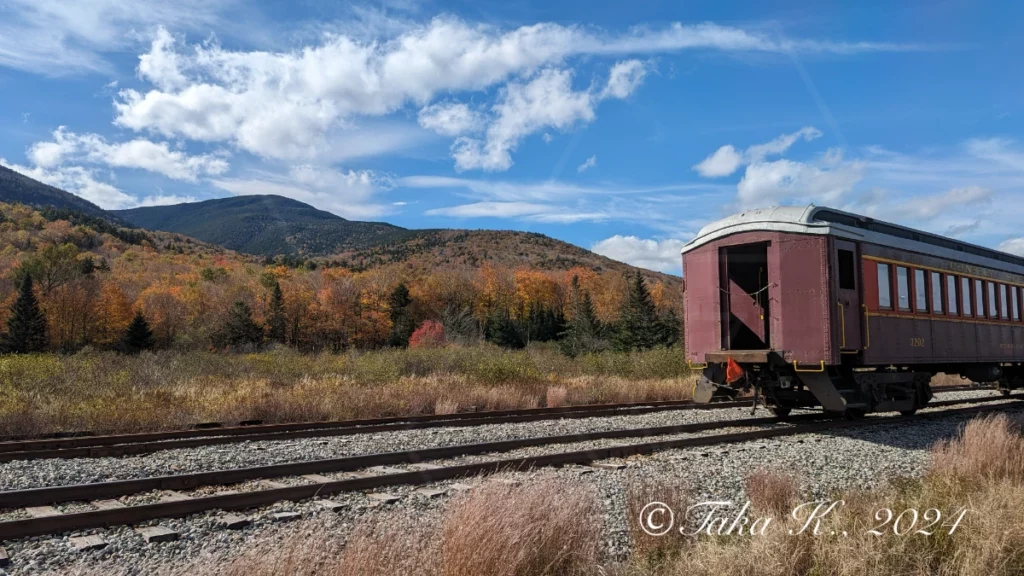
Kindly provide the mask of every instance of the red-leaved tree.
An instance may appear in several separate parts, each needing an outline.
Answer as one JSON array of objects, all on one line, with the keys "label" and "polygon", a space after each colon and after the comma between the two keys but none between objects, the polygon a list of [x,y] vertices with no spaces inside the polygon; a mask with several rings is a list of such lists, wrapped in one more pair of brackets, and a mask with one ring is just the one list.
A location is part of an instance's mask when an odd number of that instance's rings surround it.
[{"label": "red-leaved tree", "polygon": [[426,348],[439,347],[443,345],[445,341],[443,325],[439,322],[434,320],[427,320],[420,325],[412,334],[409,341],[409,348]]}]

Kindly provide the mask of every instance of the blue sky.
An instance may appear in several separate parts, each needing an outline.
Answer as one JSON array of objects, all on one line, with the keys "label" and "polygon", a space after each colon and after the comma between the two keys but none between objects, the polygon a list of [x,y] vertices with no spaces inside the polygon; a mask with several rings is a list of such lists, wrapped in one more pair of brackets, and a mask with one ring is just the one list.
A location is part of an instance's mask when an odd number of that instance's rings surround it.
[{"label": "blue sky", "polygon": [[223,0],[90,0],[0,0],[0,163],[84,197],[108,209],[250,194],[283,194],[351,219],[380,220],[404,226],[519,229],[544,233],[644,267],[679,273],[679,247],[706,223],[744,208],[782,204],[830,205],[1024,254],[1022,191],[1024,183],[1024,78],[1017,70],[1024,44],[1018,29],[1024,10],[1018,3],[927,2],[907,3],[687,2],[420,2],[348,3]]}]

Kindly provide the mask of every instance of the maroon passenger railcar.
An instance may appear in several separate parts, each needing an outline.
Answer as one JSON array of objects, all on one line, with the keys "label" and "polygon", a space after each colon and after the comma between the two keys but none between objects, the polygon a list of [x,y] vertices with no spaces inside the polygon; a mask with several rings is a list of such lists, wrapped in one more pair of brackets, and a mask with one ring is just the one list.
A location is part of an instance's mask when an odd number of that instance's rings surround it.
[{"label": "maroon passenger railcar", "polygon": [[958,374],[976,382],[996,382],[1004,392],[1024,384],[1024,292],[1024,258],[830,208],[811,206],[751,210],[708,225],[682,249],[685,292],[685,337],[687,361],[704,370],[695,389],[695,399],[701,402],[751,389],[781,417],[793,408],[820,406],[826,410],[856,415],[874,411],[897,411],[909,414],[926,404],[932,396],[929,381],[936,372]]}]

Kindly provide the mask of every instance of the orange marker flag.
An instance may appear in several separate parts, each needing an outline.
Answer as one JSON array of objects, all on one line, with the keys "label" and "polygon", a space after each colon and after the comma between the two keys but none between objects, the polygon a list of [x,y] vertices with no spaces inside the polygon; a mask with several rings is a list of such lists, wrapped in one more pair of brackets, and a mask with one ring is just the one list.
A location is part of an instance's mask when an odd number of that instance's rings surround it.
[{"label": "orange marker flag", "polygon": [[730,384],[742,378],[744,371],[739,364],[729,357],[726,370],[726,383]]}]

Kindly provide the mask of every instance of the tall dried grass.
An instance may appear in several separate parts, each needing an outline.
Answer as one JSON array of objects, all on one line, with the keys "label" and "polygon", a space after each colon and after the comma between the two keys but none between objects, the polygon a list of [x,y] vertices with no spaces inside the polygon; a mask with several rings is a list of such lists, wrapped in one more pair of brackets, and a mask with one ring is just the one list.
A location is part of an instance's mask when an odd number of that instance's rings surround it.
[{"label": "tall dried grass", "polygon": [[[539,346],[516,352],[485,345],[426,350],[386,350],[362,353],[304,355],[285,349],[245,355],[169,351],[132,357],[87,350],[74,355],[0,356],[0,436],[26,435],[75,430],[122,432],[177,428],[204,421],[263,420],[267,422],[364,418],[439,413],[451,411],[529,408],[545,405],[687,399],[692,385],[680,350],[659,350],[628,354],[609,353],[574,359],[563,357],[555,348]],[[548,392],[564,388],[565,394]]]},{"label": "tall dried grass", "polygon": [[[653,567],[634,561],[633,573],[649,576],[716,574],[791,576],[865,576],[881,574],[900,576],[1007,576],[1024,574],[1024,491],[1024,441],[1017,426],[1004,415],[971,420],[958,438],[935,445],[931,467],[923,479],[898,481],[888,488],[872,491],[850,491],[836,496],[845,502],[823,521],[818,536],[807,532],[790,536],[789,529],[798,530],[801,523],[785,516],[773,516],[776,525],[763,536],[739,536],[703,538],[676,559]],[[760,475],[747,482],[752,501],[784,502],[790,496],[789,481]],[[895,519],[906,510],[916,510],[922,517],[910,528],[911,513],[905,513],[900,534],[893,533],[894,521],[882,526],[886,510],[891,510]],[[927,523],[922,516],[929,508],[941,510],[943,520],[929,529],[931,536],[915,532]],[[954,534],[948,533],[962,508],[969,509]],[[877,527],[883,534],[878,536],[867,533]]]},{"label": "tall dried grass", "polygon": [[775,517],[785,517],[797,503],[799,492],[797,479],[794,475],[778,472],[771,472],[763,469],[759,469],[745,477],[745,490],[753,511]]}]

